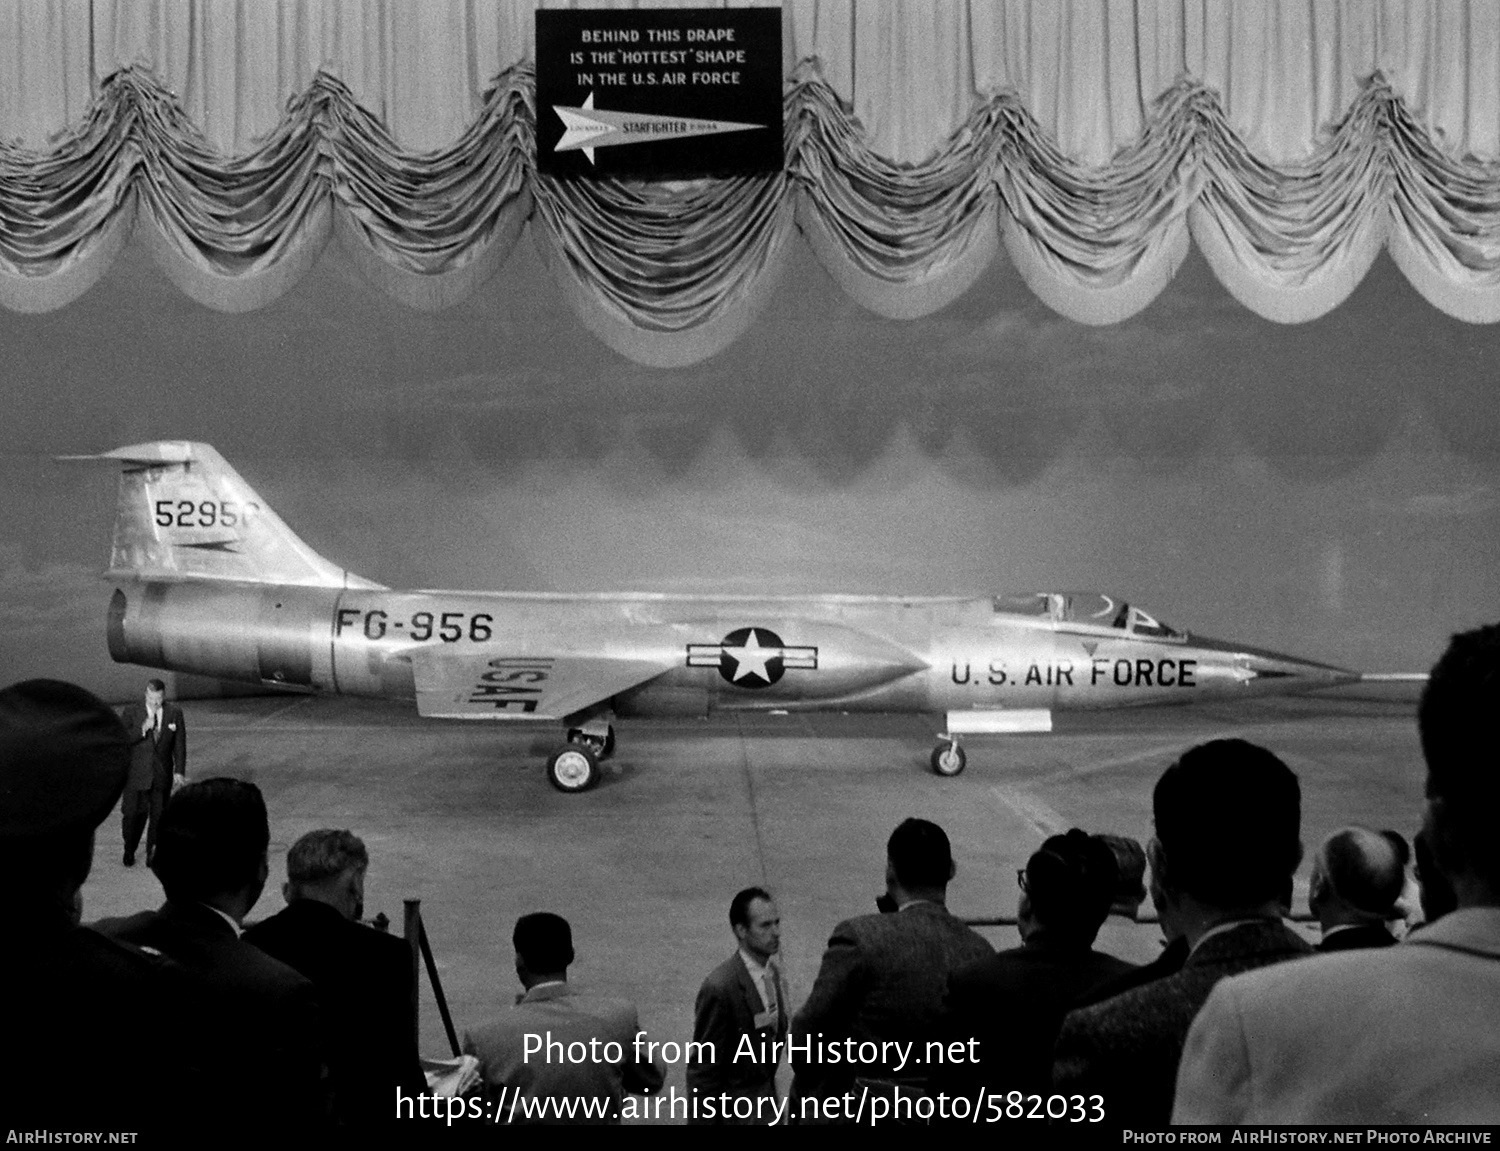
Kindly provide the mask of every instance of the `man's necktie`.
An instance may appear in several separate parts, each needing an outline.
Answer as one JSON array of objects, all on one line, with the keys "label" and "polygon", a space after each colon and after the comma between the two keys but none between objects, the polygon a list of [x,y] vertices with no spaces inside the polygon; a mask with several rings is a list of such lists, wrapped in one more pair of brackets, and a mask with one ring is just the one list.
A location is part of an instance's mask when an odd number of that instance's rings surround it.
[{"label": "man's necktie", "polygon": [[767,966],[762,975],[762,985],[767,1011],[774,1019],[779,1018],[779,999],[776,984],[776,977],[774,968]]}]

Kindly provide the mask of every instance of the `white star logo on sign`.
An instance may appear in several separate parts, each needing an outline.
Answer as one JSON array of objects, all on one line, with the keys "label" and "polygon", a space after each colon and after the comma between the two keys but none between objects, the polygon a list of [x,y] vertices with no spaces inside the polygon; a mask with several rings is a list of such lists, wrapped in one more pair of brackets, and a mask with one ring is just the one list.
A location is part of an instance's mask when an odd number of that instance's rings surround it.
[{"label": "white star logo on sign", "polygon": [[591,164],[595,162],[594,151],[598,148],[742,131],[768,127],[760,124],[699,119],[691,116],[666,116],[595,109],[592,91],[580,107],[553,105],[553,110],[564,123],[565,132],[554,148],[555,152],[582,150]]}]

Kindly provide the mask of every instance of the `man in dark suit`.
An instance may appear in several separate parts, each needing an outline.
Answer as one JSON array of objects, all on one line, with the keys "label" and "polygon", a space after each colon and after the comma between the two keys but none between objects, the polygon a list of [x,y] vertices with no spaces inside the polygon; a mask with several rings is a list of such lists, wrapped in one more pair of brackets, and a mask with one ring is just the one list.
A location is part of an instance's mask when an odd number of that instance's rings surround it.
[{"label": "man in dark suit", "polygon": [[219,777],[184,786],[170,798],[164,813],[153,868],[168,897],[160,910],[99,922],[95,928],[112,938],[162,953],[188,970],[195,982],[202,1008],[189,1024],[196,1032],[192,1049],[212,1059],[214,1095],[204,1102],[214,1114],[234,1117],[237,1124],[280,1131],[328,1122],[322,1021],[311,981],[240,938],[242,920],[257,901],[267,878],[268,819],[263,799],[254,784]]},{"label": "man in dark suit", "polygon": [[1021,892],[1017,919],[1022,945],[960,968],[949,978],[947,1007],[955,1038],[977,1038],[979,1063],[953,1064],[945,1079],[953,1092],[972,1099],[976,1087],[983,1085],[987,1093],[1016,1091],[1046,1096],[1051,1090],[1052,1050],[1064,1016],[1080,995],[1103,981],[1136,969],[1132,964],[1093,949],[1092,944],[1114,901],[1118,872],[1114,852],[1100,839],[1073,828],[1065,835],[1048,837],[1020,874]]},{"label": "man in dark suit", "polygon": [[144,701],[127,704],[120,715],[131,742],[130,772],[121,803],[125,866],[133,866],[143,826],[146,830],[148,867],[152,861],[160,818],[173,789],[186,779],[186,732],[182,709],[176,704],[165,701],[165,684],[157,678],[147,683]]},{"label": "man in dark suit", "polygon": [[[777,1120],[775,1076],[788,1026],[785,987],[774,958],[780,947],[780,916],[775,904],[764,888],[749,887],[736,894],[730,904],[729,920],[738,945],[736,952],[711,972],[700,988],[695,1005],[694,1040],[702,1045],[686,1066],[686,1081],[690,1094],[697,1092],[702,1110],[688,1119],[690,1124],[724,1123],[763,1124]],[[696,1057],[699,1051],[709,1054],[707,1059]]]},{"label": "man in dark suit", "polygon": [[1393,841],[1385,835],[1356,825],[1335,831],[1322,842],[1315,856],[1309,886],[1309,907],[1319,920],[1323,936],[1316,950],[1327,952],[1387,947],[1397,942],[1385,923],[1400,916],[1396,906],[1405,885],[1405,862]]},{"label": "man in dark suit", "polygon": [[1500,624],[1456,635],[1430,674],[1418,710],[1418,725],[1426,767],[1424,824],[1418,838],[1425,881],[1442,878],[1442,913],[1392,947],[1352,950],[1225,979],[1214,990],[1193,1023],[1185,1044],[1173,1113],[1175,1122],[1195,1124],[1490,1125],[1500,1124],[1500,836],[1500,776],[1495,767],[1495,717],[1500,711]]},{"label": "man in dark suit", "polygon": [[[886,894],[895,910],[844,920],[834,928],[812,990],[792,1022],[795,1112],[801,1119],[828,1118],[844,1123],[854,1116],[828,1112],[836,1097],[854,1089],[857,1078],[867,1085],[897,1102],[906,1094],[928,1091],[930,1068],[911,1059],[925,1057],[927,1042],[946,1037],[944,998],[949,975],[960,966],[994,954],[990,944],[946,909],[946,888],[956,872],[948,838],[938,825],[922,819],[907,819],[893,831],[887,847]],[[845,1041],[908,1044],[885,1047],[886,1056],[865,1064],[821,1062],[817,1056],[833,1042],[843,1048]]]},{"label": "man in dark suit", "polygon": [[95,830],[115,806],[129,770],[128,735],[110,706],[78,687],[58,681],[31,680],[0,691],[0,906],[4,907],[6,939],[0,950],[0,982],[7,996],[0,1036],[0,1112],[11,1129],[55,1128],[62,1120],[80,1129],[130,1129],[151,1134],[193,1127],[195,1099],[203,1084],[191,1044],[177,1026],[188,977],[173,963],[80,926],[83,884],[91,868]]},{"label": "man in dark suit", "polygon": [[637,1009],[631,1001],[578,991],[567,979],[567,969],[575,959],[570,924],[560,916],[540,911],[518,918],[513,934],[516,973],[525,990],[512,1008],[497,1018],[464,1034],[463,1051],[479,1059],[482,1097],[488,1117],[496,1122],[537,1123],[618,1124],[625,1093],[647,1094],[660,1090],[665,1075],[640,1024]]},{"label": "man in dark suit", "polygon": [[414,978],[410,952],[403,942],[360,923],[369,857],[362,841],[347,830],[319,829],[299,838],[287,855],[286,909],[246,930],[243,938],[313,981],[329,1031],[338,1041],[327,1054],[335,1120],[344,1126],[371,1126],[393,1120],[397,1088],[413,1098],[427,1089],[417,1050],[412,1010]]},{"label": "man in dark suit", "polygon": [[1190,952],[1179,971],[1067,1015],[1054,1053],[1054,1090],[1070,1095],[1098,1096],[1106,1125],[1162,1129],[1170,1117],[1178,1063],[1190,1023],[1216,983],[1225,976],[1312,953],[1312,949],[1282,923],[1284,894],[1300,860],[1300,789],[1295,775],[1271,752],[1242,740],[1217,740],[1190,749],[1158,779],[1153,795],[1154,837],[1148,847],[1152,896],[1168,939],[1185,938]]}]

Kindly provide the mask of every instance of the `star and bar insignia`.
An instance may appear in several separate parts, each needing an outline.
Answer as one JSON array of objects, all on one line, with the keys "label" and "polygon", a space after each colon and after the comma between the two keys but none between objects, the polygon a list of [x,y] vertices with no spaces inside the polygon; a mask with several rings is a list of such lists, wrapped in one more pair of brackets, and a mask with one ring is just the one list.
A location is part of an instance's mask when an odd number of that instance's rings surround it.
[{"label": "star and bar insignia", "polygon": [[814,646],[785,645],[776,633],[764,627],[750,627],[733,630],[719,643],[687,645],[687,667],[716,667],[727,682],[739,687],[758,688],[769,686],[780,680],[786,669],[816,669],[818,665],[818,649]]}]

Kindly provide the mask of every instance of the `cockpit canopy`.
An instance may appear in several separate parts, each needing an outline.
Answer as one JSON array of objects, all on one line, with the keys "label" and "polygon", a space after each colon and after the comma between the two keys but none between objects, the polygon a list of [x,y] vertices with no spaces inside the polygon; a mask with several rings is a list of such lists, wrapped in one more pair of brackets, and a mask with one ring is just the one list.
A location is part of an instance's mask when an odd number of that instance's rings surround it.
[{"label": "cockpit canopy", "polygon": [[1186,640],[1186,633],[1170,626],[1119,598],[1096,592],[1043,592],[993,597],[994,612],[1050,620],[1056,624],[1115,629],[1137,636],[1160,639]]}]

